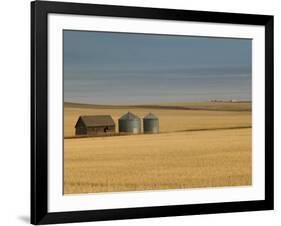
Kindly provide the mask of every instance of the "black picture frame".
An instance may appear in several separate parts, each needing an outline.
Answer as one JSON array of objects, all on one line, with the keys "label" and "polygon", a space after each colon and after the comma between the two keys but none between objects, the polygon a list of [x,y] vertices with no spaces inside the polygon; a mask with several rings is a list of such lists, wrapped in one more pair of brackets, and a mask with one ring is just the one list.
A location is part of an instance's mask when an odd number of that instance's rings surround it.
[{"label": "black picture frame", "polygon": [[[273,113],[274,105],[273,86],[274,88],[273,73],[273,16],[214,12],[150,8],[88,4],[35,1],[31,3],[31,224],[44,224],[78,222],[124,219],[160,217],[201,214],[207,214],[248,211],[271,210],[274,208],[274,182],[273,129],[274,117]],[[47,150],[48,144],[47,140],[48,136],[48,78],[47,73],[48,67],[47,46],[48,36],[47,32],[48,24],[47,18],[49,13],[84,15],[109,16],[117,17],[159,19],[166,20],[189,21],[207,22],[231,24],[264,25],[265,29],[265,200],[250,201],[180,205],[134,208],[80,211],[48,213],[48,155]]]}]

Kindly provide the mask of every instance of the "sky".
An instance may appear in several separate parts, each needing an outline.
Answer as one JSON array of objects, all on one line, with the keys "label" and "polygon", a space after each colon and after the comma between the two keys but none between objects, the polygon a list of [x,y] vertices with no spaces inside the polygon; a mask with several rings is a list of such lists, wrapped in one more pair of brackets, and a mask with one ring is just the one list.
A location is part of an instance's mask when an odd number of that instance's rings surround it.
[{"label": "sky", "polygon": [[176,102],[205,101],[216,99],[221,100],[251,100],[252,48],[252,43],[250,39],[240,39],[163,35],[103,32],[65,30],[63,34],[64,46],[64,102],[70,102],[96,104],[146,104]]}]

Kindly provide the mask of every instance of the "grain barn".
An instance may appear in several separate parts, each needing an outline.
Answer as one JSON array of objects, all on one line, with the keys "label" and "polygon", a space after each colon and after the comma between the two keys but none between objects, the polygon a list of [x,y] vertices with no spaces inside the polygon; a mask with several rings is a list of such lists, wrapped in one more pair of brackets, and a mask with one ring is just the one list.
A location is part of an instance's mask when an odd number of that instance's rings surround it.
[{"label": "grain barn", "polygon": [[140,118],[136,115],[130,112],[128,112],[120,118],[119,118],[118,122],[119,126],[119,132],[122,133],[131,133],[136,134],[141,132],[141,122]]},{"label": "grain barn", "polygon": [[75,134],[78,135],[107,135],[115,133],[115,125],[114,121],[110,115],[88,115],[86,116],[80,116],[75,126],[76,131]]},{"label": "grain barn", "polygon": [[159,133],[159,121],[158,117],[151,113],[150,113],[144,117],[143,120],[143,129],[144,133]]}]

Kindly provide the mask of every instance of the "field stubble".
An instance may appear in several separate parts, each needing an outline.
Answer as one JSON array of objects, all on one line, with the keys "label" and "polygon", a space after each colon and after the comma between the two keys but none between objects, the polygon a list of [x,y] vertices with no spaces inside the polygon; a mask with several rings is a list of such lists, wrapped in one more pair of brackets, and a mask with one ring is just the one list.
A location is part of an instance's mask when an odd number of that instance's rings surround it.
[{"label": "field stubble", "polygon": [[[153,111],[160,119],[160,128],[164,133],[153,135],[120,136],[71,139],[64,139],[64,194],[106,192],[152,190],[209,187],[250,185],[252,178],[251,128],[237,129],[227,129],[186,132],[174,132],[178,130],[224,128],[235,127],[251,127],[251,111],[237,111],[175,110],[158,109]],[[115,120],[129,109],[111,109],[65,108],[65,134],[73,135],[73,127],[79,114],[112,114]],[[142,116],[152,110],[141,108],[132,111]]]}]

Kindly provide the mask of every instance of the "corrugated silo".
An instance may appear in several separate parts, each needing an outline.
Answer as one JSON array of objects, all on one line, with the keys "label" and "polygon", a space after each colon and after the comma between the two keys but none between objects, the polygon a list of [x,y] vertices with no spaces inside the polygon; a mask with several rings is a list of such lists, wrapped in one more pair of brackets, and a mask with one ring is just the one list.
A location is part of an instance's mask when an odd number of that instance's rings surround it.
[{"label": "corrugated silo", "polygon": [[141,132],[141,119],[137,116],[134,114],[130,112],[128,112],[120,118],[119,118],[118,122],[119,126],[119,132],[122,133],[131,133],[136,134]]},{"label": "corrugated silo", "polygon": [[159,133],[159,121],[158,117],[151,113],[150,113],[144,117],[143,120],[143,127],[144,133]]}]

